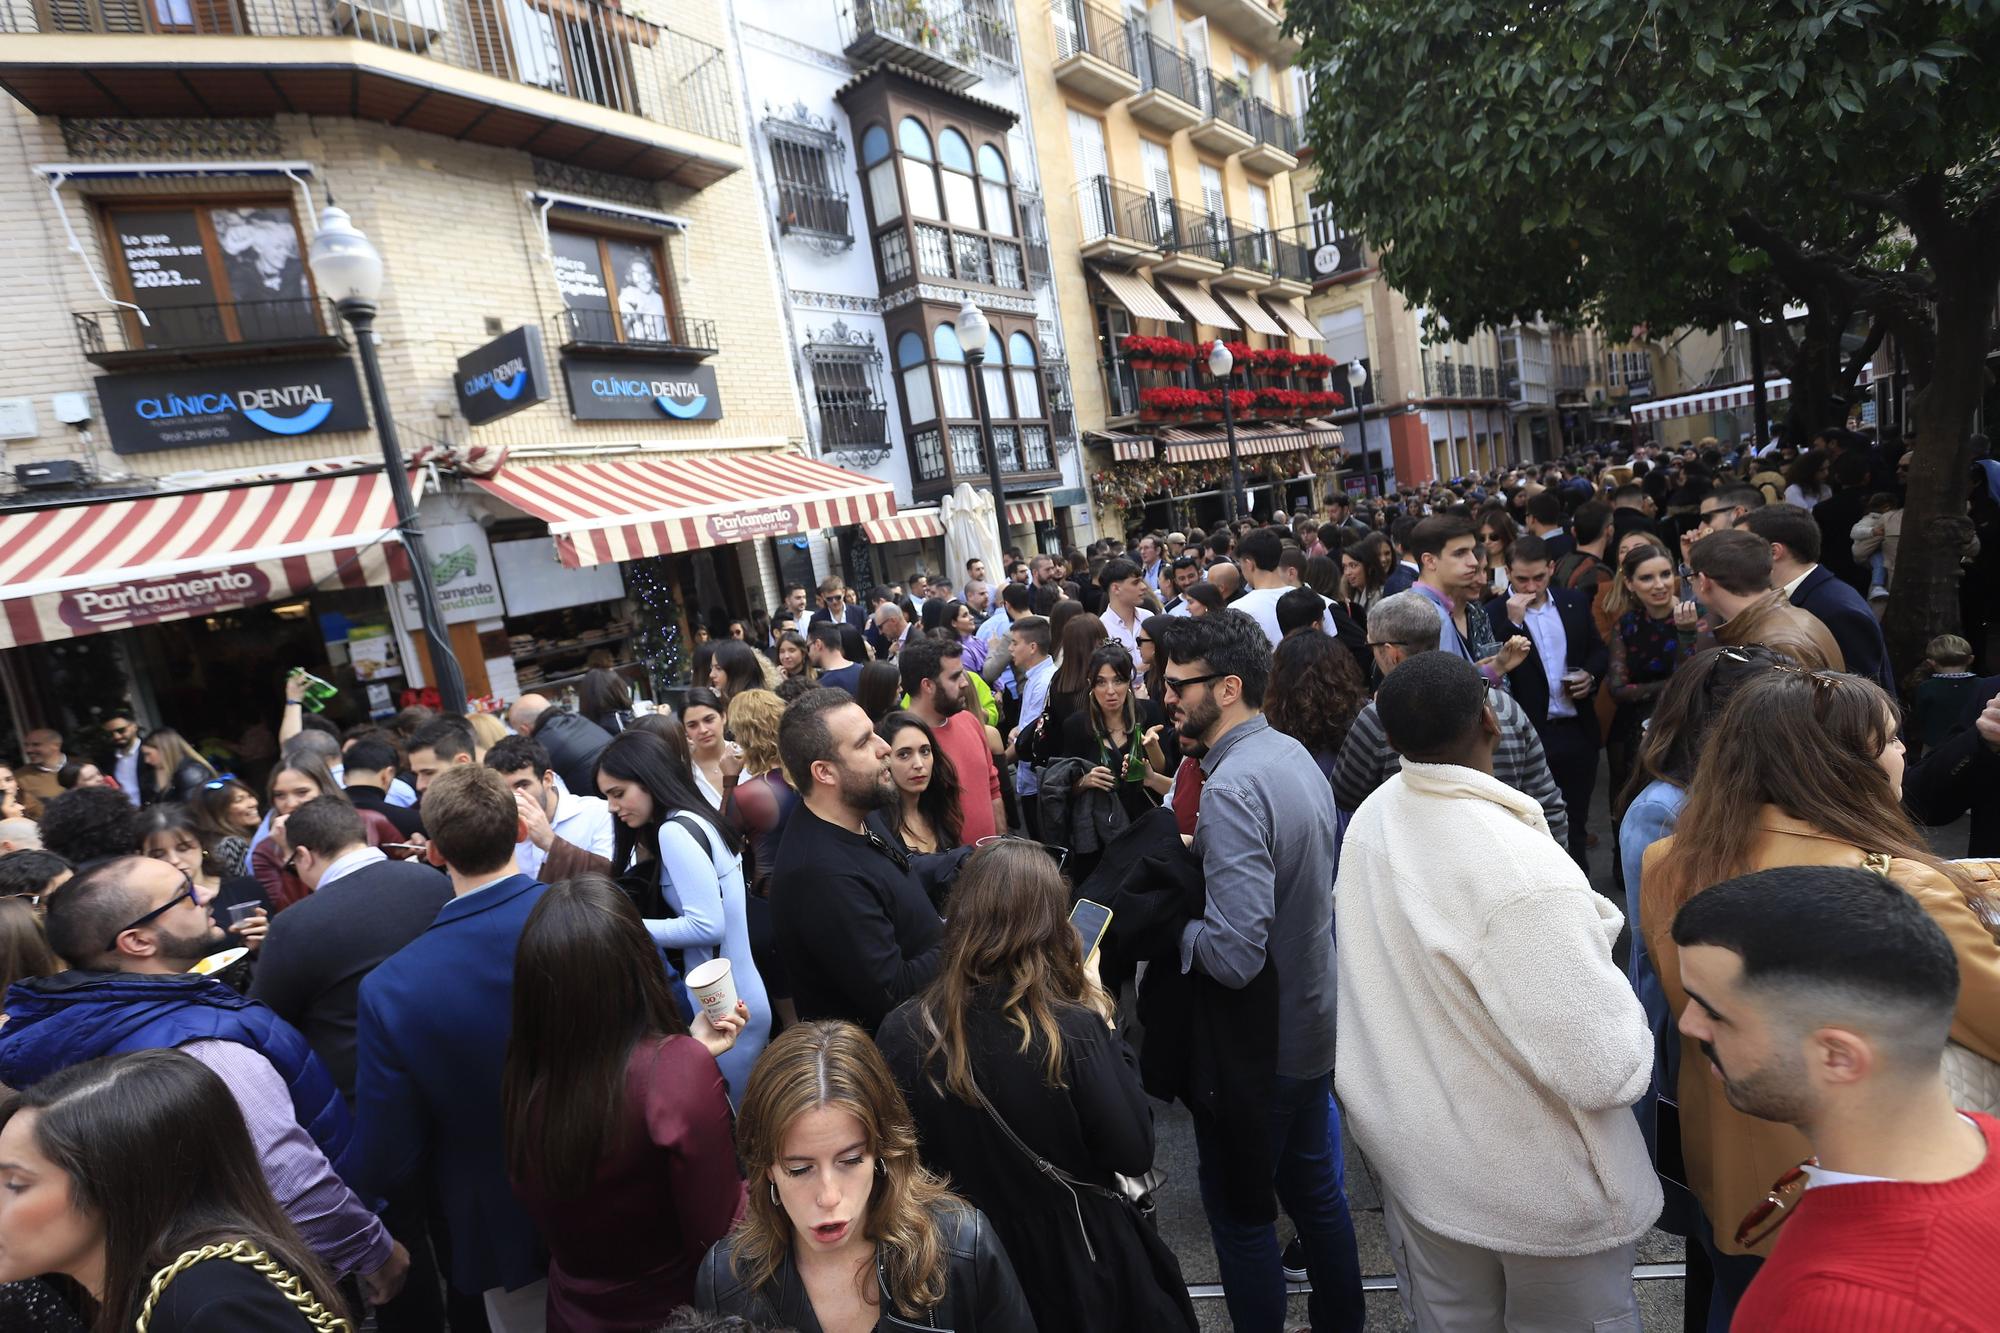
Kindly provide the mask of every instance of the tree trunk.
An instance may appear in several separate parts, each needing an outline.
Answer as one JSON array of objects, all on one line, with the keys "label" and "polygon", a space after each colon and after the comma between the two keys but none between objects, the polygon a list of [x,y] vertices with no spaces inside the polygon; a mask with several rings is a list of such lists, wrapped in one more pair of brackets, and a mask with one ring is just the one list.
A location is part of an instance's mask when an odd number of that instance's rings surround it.
[{"label": "tree trunk", "polygon": [[1910,408],[1917,431],[1885,629],[1891,658],[1899,678],[1922,660],[1930,638],[1959,629],[1960,556],[1973,527],[1967,513],[1967,478],[1972,458],[1970,431],[1986,385],[1985,359],[1992,327],[1992,284],[1989,266],[1981,265],[1978,274],[1960,275],[1937,270],[1936,349],[1931,378],[1911,395]]},{"label": "tree trunk", "polygon": [[1840,340],[1843,322],[1827,311],[1820,300],[1809,301],[1808,314],[1797,345],[1797,354],[1787,372],[1791,380],[1789,406],[1786,418],[1788,439],[1804,450],[1817,432],[1845,425],[1845,410],[1835,405],[1846,385],[1837,383]]}]

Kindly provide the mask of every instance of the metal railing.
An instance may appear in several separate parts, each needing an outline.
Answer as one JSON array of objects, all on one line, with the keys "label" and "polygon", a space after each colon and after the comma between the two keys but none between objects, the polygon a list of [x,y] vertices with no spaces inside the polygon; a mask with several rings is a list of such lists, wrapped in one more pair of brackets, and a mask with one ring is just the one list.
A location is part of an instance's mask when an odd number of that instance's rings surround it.
[{"label": "metal railing", "polygon": [[[1023,246],[1015,240],[955,229],[939,223],[918,222],[913,224],[916,241],[916,276],[992,285],[1024,291],[1029,287]],[[899,228],[877,237],[885,280],[893,284],[911,277],[907,248]]]},{"label": "metal railing", "polygon": [[778,220],[784,233],[799,232],[824,237],[851,239],[848,199],[845,190],[838,187],[780,178],[778,189]]},{"label": "metal railing", "polygon": [[1080,0],[1058,0],[1049,7],[1057,60],[1065,60],[1080,54],[1089,54],[1129,73],[1136,73],[1130,41],[1124,21],[1116,14]]},{"label": "metal railing", "polygon": [[1220,263],[1227,263],[1230,255],[1230,244],[1227,220],[1201,210],[1190,208],[1177,200],[1155,199],[1160,235],[1160,248]]},{"label": "metal railing", "polygon": [[1022,241],[1027,275],[1032,284],[1046,286],[1052,281],[1052,259],[1047,230],[1046,216],[1039,193],[1017,188],[1015,192],[1017,205],[1018,227]]},{"label": "metal railing", "polygon": [[1204,107],[1204,88],[1199,69],[1191,59],[1150,34],[1142,34],[1128,43],[1134,60],[1134,72],[1140,77],[1143,91],[1159,91],[1198,108]]},{"label": "metal railing", "polygon": [[650,119],[685,131],[737,144],[739,128],[723,50],[599,0],[204,0],[0,0],[0,33],[69,32],[308,37],[354,37]]},{"label": "metal railing", "polygon": [[690,318],[677,311],[663,314],[590,309],[565,309],[557,314],[564,346],[583,345],[605,346],[632,345],[711,353],[720,350],[714,320]]},{"label": "metal railing", "polygon": [[843,12],[847,54],[852,61],[886,59],[932,72],[932,62],[941,62],[976,81],[976,68],[981,49],[974,19],[960,4],[939,0],[852,0],[851,7]]},{"label": "metal railing", "polygon": [[1314,277],[1311,255],[1306,246],[1274,236],[1272,248],[1273,258],[1272,275],[1277,278],[1310,284]]},{"label": "metal railing", "polygon": [[1150,246],[1159,245],[1159,226],[1154,199],[1150,193],[1119,183],[1106,176],[1095,176],[1082,181],[1076,186],[1077,208],[1083,240],[1089,242],[1115,236]]},{"label": "metal railing", "polygon": [[312,298],[173,306],[146,309],[146,324],[129,308],[72,312],[73,325],[85,358],[108,354],[160,350],[190,350],[291,343],[338,336],[341,324],[332,302]]},{"label": "metal railing", "polygon": [[967,12],[975,46],[983,57],[1009,69],[1017,68],[1018,56],[1011,21],[1012,5],[1004,0],[967,0]]},{"label": "metal railing", "polygon": [[1491,367],[1479,367],[1479,390],[1480,396],[1489,397],[1496,397],[1498,393],[1498,379],[1496,370]]},{"label": "metal railing", "polygon": [[856,394],[841,390],[829,390],[822,388],[817,395],[822,448],[838,449],[862,446],[880,446],[887,443],[887,405],[870,394]]},{"label": "metal railing", "polygon": [[1258,133],[1256,101],[1232,80],[1218,75],[1211,70],[1206,75],[1207,95],[1200,107],[1212,118],[1232,126],[1255,138]]},{"label": "metal railing", "polygon": [[1297,120],[1267,101],[1255,100],[1251,103],[1255,116],[1255,135],[1261,143],[1277,148],[1294,157],[1298,155],[1302,140]]},{"label": "metal railing", "polygon": [[1275,248],[1277,239],[1269,230],[1258,230],[1238,220],[1228,219],[1223,222],[1229,241],[1229,252],[1225,262],[1228,267],[1248,269],[1263,272],[1274,272],[1276,267]]}]

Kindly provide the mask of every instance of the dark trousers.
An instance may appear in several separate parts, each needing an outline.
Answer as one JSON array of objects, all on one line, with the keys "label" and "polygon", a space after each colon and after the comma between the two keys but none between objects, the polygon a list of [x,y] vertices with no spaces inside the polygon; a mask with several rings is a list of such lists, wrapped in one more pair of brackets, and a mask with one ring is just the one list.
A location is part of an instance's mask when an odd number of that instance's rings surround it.
[{"label": "dark trousers", "polygon": [[1568,842],[1571,856],[1588,871],[1587,819],[1595,784],[1601,746],[1598,725],[1593,713],[1584,712],[1580,703],[1578,717],[1550,719],[1536,726],[1548,764],[1568,811]]},{"label": "dark trousers", "polygon": [[404,1288],[394,1300],[376,1309],[377,1326],[381,1333],[425,1333],[442,1328],[445,1322],[443,1288],[431,1240],[430,1210],[426,1205],[426,1189],[421,1183],[407,1184],[389,1198],[380,1216],[392,1236],[405,1245],[412,1259]]}]

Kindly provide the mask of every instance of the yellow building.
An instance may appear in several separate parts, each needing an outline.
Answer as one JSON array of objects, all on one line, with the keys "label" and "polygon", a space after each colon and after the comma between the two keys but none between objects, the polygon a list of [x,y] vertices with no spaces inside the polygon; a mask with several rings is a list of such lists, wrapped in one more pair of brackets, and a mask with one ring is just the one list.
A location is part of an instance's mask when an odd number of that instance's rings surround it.
[{"label": "yellow building", "polygon": [[[1314,472],[1332,467],[1340,432],[1325,418],[1346,407],[1325,363],[1292,366],[1292,357],[1319,355],[1324,340],[1298,302],[1312,290],[1314,258],[1289,177],[1298,164],[1300,97],[1289,63],[1297,46],[1281,35],[1282,8],[1264,0],[1165,0],[1116,8],[1109,0],[1038,1],[1019,7],[1022,63],[1037,151],[1050,184],[1046,204],[1056,284],[1070,357],[1077,419],[1086,444],[1102,530],[1215,522],[1227,512],[1228,451],[1215,378],[1192,352],[1220,339],[1235,345],[1235,423],[1251,507],[1261,516],[1312,499]],[[1070,188],[1056,189],[1060,163],[1069,167]]]}]

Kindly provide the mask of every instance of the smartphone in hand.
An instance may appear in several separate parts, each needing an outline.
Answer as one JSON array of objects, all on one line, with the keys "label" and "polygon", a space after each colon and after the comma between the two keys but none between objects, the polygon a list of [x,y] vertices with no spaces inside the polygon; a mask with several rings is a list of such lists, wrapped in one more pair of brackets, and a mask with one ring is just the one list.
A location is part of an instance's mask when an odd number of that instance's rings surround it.
[{"label": "smartphone in hand", "polygon": [[1098,949],[1107,930],[1113,915],[1112,910],[1106,906],[1087,899],[1079,899],[1074,906],[1070,915],[1070,923],[1077,932],[1086,963]]}]

